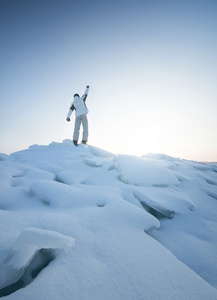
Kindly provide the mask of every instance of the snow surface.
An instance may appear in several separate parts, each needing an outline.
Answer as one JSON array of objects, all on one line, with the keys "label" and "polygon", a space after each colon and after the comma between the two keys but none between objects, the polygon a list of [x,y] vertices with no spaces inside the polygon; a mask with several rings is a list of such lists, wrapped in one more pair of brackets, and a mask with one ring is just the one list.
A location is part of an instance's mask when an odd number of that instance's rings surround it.
[{"label": "snow surface", "polygon": [[10,155],[0,154],[0,295],[8,299],[86,299],[116,299],[217,299],[217,164],[209,164],[183,160],[163,155],[145,155],[141,158],[127,155],[115,155],[97,147],[80,145],[76,148],[70,140],[65,140],[61,143],[52,143],[48,146],[33,145],[29,149],[17,152]]}]

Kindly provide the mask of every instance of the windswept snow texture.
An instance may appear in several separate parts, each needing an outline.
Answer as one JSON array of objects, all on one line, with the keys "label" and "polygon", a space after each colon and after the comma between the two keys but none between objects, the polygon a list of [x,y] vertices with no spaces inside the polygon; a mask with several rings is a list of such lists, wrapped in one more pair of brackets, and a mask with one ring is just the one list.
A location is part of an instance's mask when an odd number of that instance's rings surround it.
[{"label": "windswept snow texture", "polygon": [[97,147],[80,145],[76,148],[70,140],[65,140],[61,143],[52,143],[48,146],[33,145],[29,149],[17,152],[10,155],[0,154],[0,297],[7,299],[42,299],[91,300],[102,299],[106,300],[183,299],[217,299],[217,164],[200,163],[173,158],[165,155],[145,155],[140,158],[127,155],[115,155]]}]

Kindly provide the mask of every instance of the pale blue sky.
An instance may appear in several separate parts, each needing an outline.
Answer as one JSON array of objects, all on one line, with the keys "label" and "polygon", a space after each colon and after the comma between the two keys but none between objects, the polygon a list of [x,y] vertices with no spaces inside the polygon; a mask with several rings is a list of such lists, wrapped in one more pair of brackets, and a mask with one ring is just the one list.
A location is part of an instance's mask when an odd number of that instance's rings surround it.
[{"label": "pale blue sky", "polygon": [[88,114],[90,131],[89,143],[112,152],[136,155],[150,153],[162,153],[177,157],[196,160],[217,161],[217,117],[217,84],[217,0],[176,0],[110,1],[28,0],[0,0],[0,36],[1,42],[0,77],[0,152],[9,153],[26,148],[33,144],[48,144],[53,141],[61,142],[64,138],[72,139],[74,116],[71,123],[67,123],[65,119],[74,93],[83,94],[86,84],[91,85],[87,103],[90,113]]}]

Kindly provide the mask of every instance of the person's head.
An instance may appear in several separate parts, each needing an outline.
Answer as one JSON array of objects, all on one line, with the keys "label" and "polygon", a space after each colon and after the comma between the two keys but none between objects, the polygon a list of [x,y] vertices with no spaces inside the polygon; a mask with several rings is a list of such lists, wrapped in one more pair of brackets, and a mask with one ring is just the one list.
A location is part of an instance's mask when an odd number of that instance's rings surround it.
[{"label": "person's head", "polygon": [[77,97],[79,97],[79,94],[75,93],[77,94],[74,94],[74,98]]}]

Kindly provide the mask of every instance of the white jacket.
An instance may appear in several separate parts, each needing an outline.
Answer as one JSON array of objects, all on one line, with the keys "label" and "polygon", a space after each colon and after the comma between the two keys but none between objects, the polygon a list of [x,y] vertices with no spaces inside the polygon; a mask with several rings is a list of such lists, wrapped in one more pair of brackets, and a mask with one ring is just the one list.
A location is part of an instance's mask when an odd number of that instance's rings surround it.
[{"label": "white jacket", "polygon": [[89,88],[90,87],[87,87],[83,96],[82,97],[76,96],[75,95],[74,100],[71,105],[69,111],[67,115],[67,118],[71,118],[70,117],[72,113],[74,109],[75,111],[76,118],[77,117],[84,114],[86,114],[88,113],[88,108],[87,110],[86,104],[85,102],[88,94]]}]

